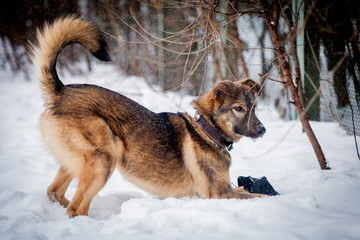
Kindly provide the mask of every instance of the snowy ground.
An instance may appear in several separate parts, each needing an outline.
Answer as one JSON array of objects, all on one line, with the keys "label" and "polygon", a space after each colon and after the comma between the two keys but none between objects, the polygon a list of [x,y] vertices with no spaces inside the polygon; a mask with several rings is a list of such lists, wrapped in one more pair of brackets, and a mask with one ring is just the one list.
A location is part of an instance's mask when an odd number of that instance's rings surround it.
[{"label": "snowy ground", "polygon": [[[231,178],[234,183],[239,175],[259,177],[266,176],[281,196],[247,200],[208,200],[184,198],[159,199],[144,192],[128,182],[115,172],[103,190],[94,198],[88,217],[83,216],[69,219],[61,205],[48,201],[45,191],[57,172],[58,167],[55,162],[48,154],[41,143],[37,126],[37,121],[43,108],[38,83],[35,76],[30,81],[26,81],[20,76],[14,76],[6,71],[1,71],[0,77],[0,239],[177,239],[284,239],[288,240],[307,239],[360,239],[360,161],[357,159],[352,136],[348,136],[334,123],[312,123],[332,170],[328,171],[320,171],[313,152],[299,123],[282,121],[266,104],[259,106],[258,115],[267,128],[267,132],[263,138],[255,142],[245,139],[236,144],[231,152],[233,163],[231,169]],[[150,90],[142,80],[134,77],[125,79],[113,70],[112,66],[101,65],[85,77],[72,78],[68,75],[62,77],[65,83],[76,82],[94,83],[113,89],[126,95],[155,111],[186,111],[193,113],[190,103],[191,97],[180,97],[175,94],[162,94]],[[70,199],[76,189],[76,181],[70,187],[67,195]],[[279,146],[275,147],[280,139],[287,134],[285,139]]]}]

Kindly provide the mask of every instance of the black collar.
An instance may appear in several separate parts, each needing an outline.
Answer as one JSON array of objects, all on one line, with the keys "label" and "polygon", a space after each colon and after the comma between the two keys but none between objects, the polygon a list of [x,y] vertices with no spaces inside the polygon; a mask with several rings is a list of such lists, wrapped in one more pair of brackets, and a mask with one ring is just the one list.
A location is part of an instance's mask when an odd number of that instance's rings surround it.
[{"label": "black collar", "polygon": [[195,120],[203,131],[207,134],[206,135],[218,145],[223,148],[227,148],[228,151],[231,151],[233,147],[233,142],[230,142],[226,140],[220,132],[216,129],[204,118],[196,112],[195,116]]}]

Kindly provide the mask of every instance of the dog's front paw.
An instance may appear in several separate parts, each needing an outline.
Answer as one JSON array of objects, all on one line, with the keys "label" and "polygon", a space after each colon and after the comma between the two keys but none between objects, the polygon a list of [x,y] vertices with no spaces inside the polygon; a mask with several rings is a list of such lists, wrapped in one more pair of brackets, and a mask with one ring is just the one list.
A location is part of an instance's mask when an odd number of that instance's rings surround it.
[{"label": "dog's front paw", "polygon": [[261,198],[268,197],[270,196],[266,194],[262,194],[252,193],[250,194],[254,196],[254,198]]},{"label": "dog's front paw", "polygon": [[71,218],[73,218],[79,215],[74,207],[70,206],[68,206],[66,210],[67,215]]}]

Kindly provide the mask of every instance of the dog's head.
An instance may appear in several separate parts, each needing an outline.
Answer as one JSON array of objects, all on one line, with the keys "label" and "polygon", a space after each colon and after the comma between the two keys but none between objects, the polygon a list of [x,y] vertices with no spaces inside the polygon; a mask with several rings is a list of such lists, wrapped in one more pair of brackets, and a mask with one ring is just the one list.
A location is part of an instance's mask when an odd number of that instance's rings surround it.
[{"label": "dog's head", "polygon": [[256,97],[261,89],[261,86],[257,83],[250,79],[246,79],[238,82],[224,81],[220,82],[214,86],[211,90],[203,95],[193,102],[193,104],[198,113],[203,116],[219,130],[229,141],[238,141],[243,136],[254,138],[262,137],[265,134],[266,130],[255,114],[256,101]]}]

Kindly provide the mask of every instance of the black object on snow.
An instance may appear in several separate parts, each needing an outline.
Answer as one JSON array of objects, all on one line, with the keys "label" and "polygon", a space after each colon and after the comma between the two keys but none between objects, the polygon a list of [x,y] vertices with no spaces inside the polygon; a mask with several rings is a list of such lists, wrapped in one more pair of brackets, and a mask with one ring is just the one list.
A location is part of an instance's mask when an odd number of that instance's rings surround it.
[{"label": "black object on snow", "polygon": [[279,194],[272,186],[269,182],[266,177],[258,178],[254,178],[250,176],[246,177],[242,176],[238,176],[238,186],[240,187],[244,187],[244,189],[251,193],[257,193],[264,194],[272,196],[279,195]]}]

